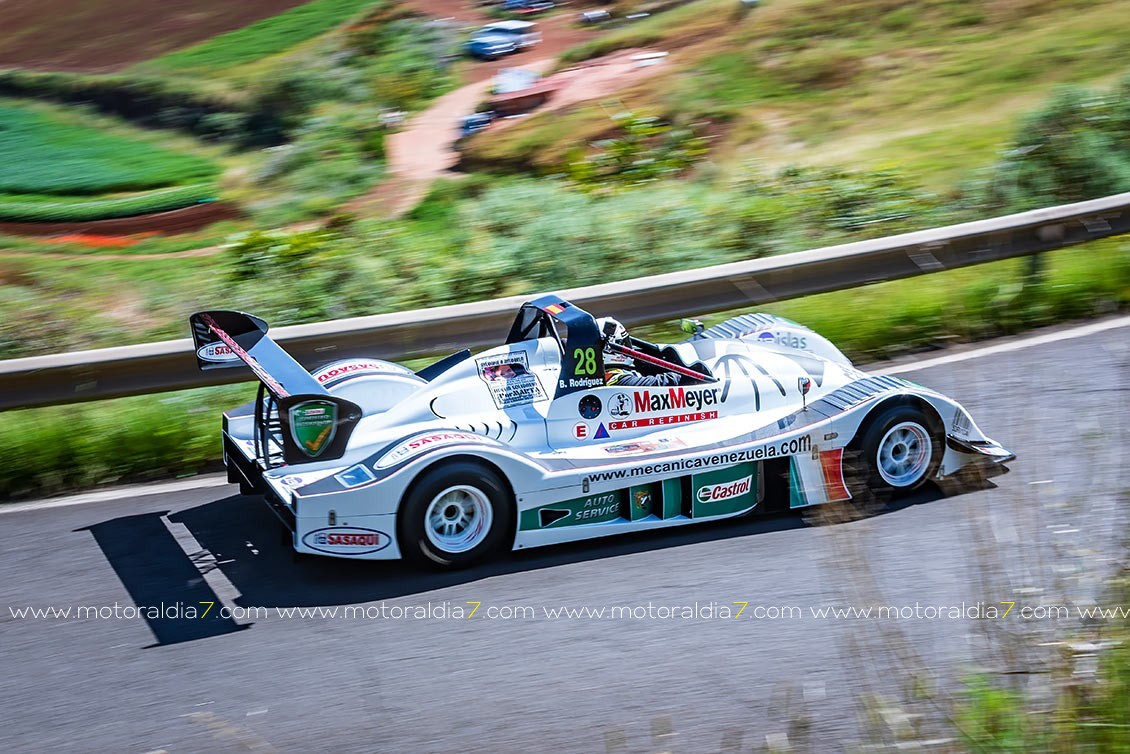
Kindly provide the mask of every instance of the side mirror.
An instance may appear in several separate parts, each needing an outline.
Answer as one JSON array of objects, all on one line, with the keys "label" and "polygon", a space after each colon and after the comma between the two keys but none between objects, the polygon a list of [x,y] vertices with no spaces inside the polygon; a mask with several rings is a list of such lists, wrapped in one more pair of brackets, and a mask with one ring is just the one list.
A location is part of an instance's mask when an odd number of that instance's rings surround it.
[{"label": "side mirror", "polygon": [[808,377],[798,377],[798,389],[802,397],[802,409],[806,411],[806,395],[811,391],[812,380]]}]

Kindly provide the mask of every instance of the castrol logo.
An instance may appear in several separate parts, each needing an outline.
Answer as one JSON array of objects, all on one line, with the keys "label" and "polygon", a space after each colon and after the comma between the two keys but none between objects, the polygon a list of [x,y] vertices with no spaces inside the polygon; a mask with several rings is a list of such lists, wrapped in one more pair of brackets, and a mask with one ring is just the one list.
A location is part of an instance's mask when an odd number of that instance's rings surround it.
[{"label": "castrol logo", "polygon": [[697,493],[698,502],[706,503],[726,500],[746,494],[750,492],[752,481],[752,475],[731,482],[705,486],[699,489]]}]

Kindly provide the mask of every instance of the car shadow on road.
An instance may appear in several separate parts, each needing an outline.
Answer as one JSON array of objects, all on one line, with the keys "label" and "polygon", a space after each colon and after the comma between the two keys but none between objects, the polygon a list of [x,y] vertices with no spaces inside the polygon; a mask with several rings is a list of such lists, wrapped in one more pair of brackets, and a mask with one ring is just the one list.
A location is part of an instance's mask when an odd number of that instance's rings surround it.
[{"label": "car shadow on road", "polygon": [[[431,572],[399,561],[359,561],[305,556],[296,561],[290,544],[282,542],[281,527],[259,498],[235,496],[180,512],[169,518],[186,526],[205,550],[212,552],[220,568],[241,593],[238,603],[243,607],[318,606],[353,604],[401,597],[474,582],[491,577],[715,541],[754,536],[802,528],[813,525],[802,511],[790,511],[539,548],[503,554],[478,566],[454,572]],[[877,515],[885,515],[911,506],[936,501],[944,496],[931,486],[885,506]]]},{"label": "car shadow on road", "polygon": [[[235,495],[170,514],[160,512],[115,518],[87,527],[137,606],[194,606],[199,613],[205,603],[223,604],[202,574],[217,568],[240,593],[235,605],[246,608],[313,607],[360,604],[430,592],[497,576],[703,543],[762,535],[814,526],[830,517],[814,514],[825,509],[795,510],[506,553],[473,568],[452,572],[432,572],[398,561],[363,561],[305,556],[297,559],[289,541],[284,541],[281,525],[258,497]],[[185,616],[162,613],[154,618],[145,617],[159,645],[172,644],[235,632],[251,627],[213,613],[207,620],[184,620]],[[889,515],[909,507],[941,500],[945,495],[931,486],[881,507],[869,506],[864,515]],[[172,535],[165,521],[184,525],[197,543],[189,546]]]},{"label": "car shadow on road", "polygon": [[140,617],[145,619],[158,645],[169,645],[241,631],[250,626],[237,623],[214,608],[222,602],[202,575],[199,560],[201,553],[186,553],[162,519],[166,512],[157,512],[121,517],[87,527],[132,599]]}]

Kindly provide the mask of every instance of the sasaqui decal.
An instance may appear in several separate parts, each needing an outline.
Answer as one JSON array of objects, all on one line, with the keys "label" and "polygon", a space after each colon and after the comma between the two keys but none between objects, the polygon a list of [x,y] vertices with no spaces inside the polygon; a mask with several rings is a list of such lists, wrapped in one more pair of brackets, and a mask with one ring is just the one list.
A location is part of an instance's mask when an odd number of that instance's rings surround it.
[{"label": "sasaqui decal", "polygon": [[388,468],[404,460],[431,448],[463,442],[483,442],[483,438],[478,435],[466,432],[456,431],[439,431],[414,437],[401,443],[380,458],[373,469],[381,469]]},{"label": "sasaqui decal", "polygon": [[204,361],[216,363],[224,363],[234,361],[238,361],[239,357],[231,347],[221,342],[214,342],[202,346],[197,350],[197,354],[200,359]]},{"label": "sasaqui decal", "polygon": [[364,555],[382,550],[391,543],[391,536],[377,530],[355,527],[329,527],[308,532],[302,539],[302,543],[311,549],[321,552],[331,554]]}]

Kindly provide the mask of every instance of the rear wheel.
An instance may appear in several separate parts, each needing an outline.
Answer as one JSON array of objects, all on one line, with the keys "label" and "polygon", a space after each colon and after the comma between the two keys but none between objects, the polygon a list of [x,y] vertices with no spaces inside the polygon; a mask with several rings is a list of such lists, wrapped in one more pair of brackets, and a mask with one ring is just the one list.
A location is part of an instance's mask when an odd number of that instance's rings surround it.
[{"label": "rear wheel", "polygon": [[472,564],[500,548],[511,527],[513,508],[505,485],[497,473],[486,467],[471,462],[456,462],[427,471],[414,484],[402,504],[398,519],[398,528],[404,556],[415,561],[438,567],[457,568]]},{"label": "rear wheel", "polygon": [[850,478],[852,497],[871,495],[882,499],[897,493],[913,490],[935,475],[940,463],[945,447],[936,421],[920,409],[906,405],[892,407],[882,411],[869,421],[852,446],[852,463],[844,471]]}]

